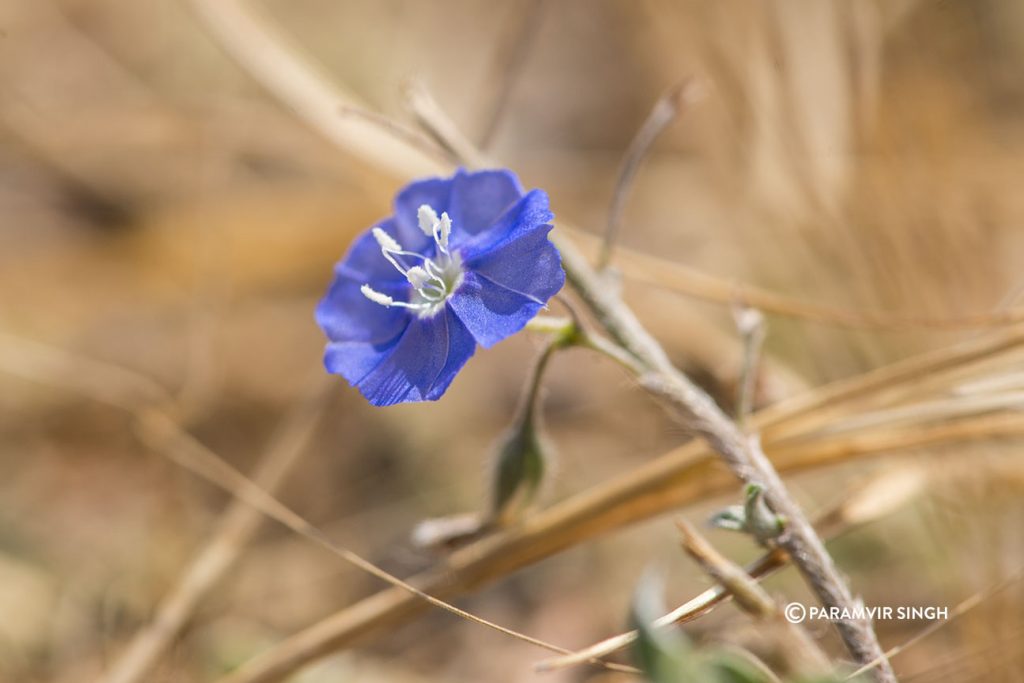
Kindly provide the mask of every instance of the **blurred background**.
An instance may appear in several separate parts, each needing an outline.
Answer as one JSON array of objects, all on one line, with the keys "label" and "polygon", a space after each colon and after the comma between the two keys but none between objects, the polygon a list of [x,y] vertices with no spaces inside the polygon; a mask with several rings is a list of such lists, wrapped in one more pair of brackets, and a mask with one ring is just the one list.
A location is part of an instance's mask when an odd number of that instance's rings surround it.
[{"label": "blurred background", "polygon": [[[664,90],[688,76],[702,79],[707,94],[660,137],[639,174],[625,212],[620,244],[715,275],[828,306],[943,317],[990,311],[1015,297],[1024,264],[1024,5],[1016,0],[780,0],[771,2],[627,0],[252,0],[251,5],[367,105],[412,126],[402,84],[419,78],[469,138],[551,195],[554,211],[593,233],[602,231],[623,152]],[[180,399],[190,432],[244,471],[251,471],[278,425],[320,378],[323,341],[312,311],[352,237],[389,213],[396,180],[326,143],[225,55],[189,3],[179,0],[0,0],[0,329],[5,367],[18,367],[17,339],[127,368],[159,383]],[[117,659],[210,536],[230,498],[139,442],[127,414],[56,387],[0,373],[0,681],[93,681]],[[475,357],[440,403],[375,410],[341,380],[334,382],[314,435],[279,492],[280,498],[335,539],[402,577],[429,566],[436,557],[411,545],[408,533],[423,518],[477,509],[485,498],[487,450],[507,423],[538,342],[523,334]],[[834,555],[868,604],[954,605],[1010,576],[1024,561],[1024,469],[1017,440],[1005,439],[906,451],[799,476],[792,485],[811,512],[827,506],[848,486],[897,461],[923,465],[935,477],[912,504],[835,542]],[[274,523],[265,523],[146,681],[207,681],[381,586]],[[458,604],[504,625],[568,647],[580,647],[622,630],[635,581],[648,564],[664,568],[673,605],[708,584],[679,550],[671,518],[663,517],[567,551],[498,582]],[[615,478],[688,439],[610,363],[575,350],[555,358],[547,383],[546,424],[560,455],[548,502]],[[591,667],[538,676],[531,667],[545,653],[435,611],[300,674],[303,681],[620,680]],[[759,404],[974,335],[977,331],[849,329],[769,315],[766,349],[773,372],[760,383]],[[1017,582],[893,660],[902,680],[1024,681],[1024,589]],[[679,363],[728,407],[742,355],[729,308],[629,284],[626,297]],[[687,629],[696,640],[713,640],[748,619],[729,606]],[[886,648],[910,639],[924,624],[886,621],[878,629]],[[744,539],[713,532],[714,543],[740,561],[758,552]],[[807,596],[791,570],[767,583],[774,595]],[[718,498],[681,511],[697,522],[726,501]],[[842,650],[821,627],[812,631],[837,656]]]}]

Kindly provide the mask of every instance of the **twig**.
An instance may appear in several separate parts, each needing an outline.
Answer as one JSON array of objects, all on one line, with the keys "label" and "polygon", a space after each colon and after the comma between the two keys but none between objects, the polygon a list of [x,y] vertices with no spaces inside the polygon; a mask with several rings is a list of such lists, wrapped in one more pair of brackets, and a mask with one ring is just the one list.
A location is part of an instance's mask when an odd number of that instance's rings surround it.
[{"label": "twig", "polygon": [[626,199],[637,171],[655,141],[660,135],[684,110],[701,96],[703,89],[695,80],[688,78],[670,87],[658,100],[631,142],[627,150],[616,182],[603,239],[596,266],[602,270],[608,265],[617,239]]},{"label": "twig", "polygon": [[[212,536],[181,576],[176,587],[161,603],[153,620],[134,637],[128,646],[115,661],[103,679],[107,683],[135,683],[146,679],[153,667],[185,625],[197,606],[220,581],[236,560],[264,519],[262,511],[236,499],[222,515]],[[271,494],[280,487],[307,447],[321,416],[329,384],[321,379],[314,383],[306,398],[298,402],[281,424],[256,469],[252,479],[256,485]]]},{"label": "twig", "polygon": [[643,370],[637,359],[618,345],[606,338],[596,333],[583,323],[582,318],[567,298],[562,295],[555,295],[570,314],[570,318],[554,318],[547,316],[537,316],[528,323],[525,329],[529,331],[549,333],[565,331],[570,325],[573,329],[572,345],[588,349],[604,355],[632,374],[640,374]]},{"label": "twig", "polygon": [[507,109],[510,96],[518,80],[539,30],[543,16],[545,0],[531,0],[528,6],[524,9],[516,11],[522,18],[518,27],[513,30],[511,38],[501,49],[496,61],[497,69],[500,73],[495,78],[497,85],[490,110],[485,119],[485,124],[479,139],[479,148],[485,150],[489,148]]},{"label": "twig", "polygon": [[374,111],[350,105],[344,105],[339,108],[339,115],[363,119],[389,131],[393,136],[406,142],[411,146],[415,147],[444,163],[455,164],[458,160],[451,151],[435,142],[433,138],[428,137],[421,132],[403,125],[391,118]]},{"label": "twig", "polygon": [[636,374],[642,372],[642,368],[636,359],[622,348],[602,336],[583,331],[580,335],[579,345],[601,353],[616,362],[627,371]]},{"label": "twig", "polygon": [[743,356],[739,375],[736,419],[741,426],[745,423],[754,403],[754,398],[757,388],[760,369],[760,359],[766,332],[764,317],[756,309],[741,307],[734,311],[734,316],[742,341]]},{"label": "twig", "polygon": [[676,525],[681,535],[683,548],[701,567],[709,576],[723,587],[743,610],[759,618],[771,618],[778,614],[777,606],[764,589],[743,569],[723,556],[685,519],[676,519]]},{"label": "twig", "polygon": [[[243,9],[241,0],[192,0],[192,5],[205,22],[216,34],[222,46],[236,56],[244,55],[243,61],[252,73],[257,74],[264,85],[311,123],[331,141],[364,157],[375,159],[376,164],[393,172],[425,174],[437,171],[440,162],[373,122],[339,114],[345,107],[353,106],[365,109],[362,104],[338,89],[332,88],[316,69],[294,57],[294,49],[283,37],[272,30],[267,22],[261,20],[252,8]],[[256,44],[250,38],[256,34],[262,38]]]},{"label": "twig", "polygon": [[[903,468],[884,473],[852,492],[838,505],[818,516],[814,523],[819,535],[826,539],[838,537],[859,526],[881,518],[906,503],[920,492],[925,482],[923,471],[918,468]],[[637,633],[631,630],[605,639],[568,656],[552,658],[539,662],[535,668],[539,671],[550,671],[580,664],[598,658],[602,658],[628,646],[636,639]],[[686,623],[706,614],[729,598],[729,594],[721,585],[710,588],[658,619],[654,625],[659,628]],[[744,570],[748,576],[755,580],[761,581],[789,563],[789,556],[777,546],[747,565]]]},{"label": "twig", "polygon": [[[615,294],[602,285],[597,274],[570,243],[554,237],[561,253],[568,280],[592,310],[608,333],[646,366],[649,374],[640,378],[641,384],[651,392],[664,398],[678,419],[705,439],[737,477],[745,483],[758,483],[764,487],[766,499],[774,511],[786,517],[788,528],[779,543],[790,553],[805,579],[825,606],[837,608],[847,614],[853,613],[855,601],[846,584],[803,512],[791,496],[763,451],[758,438],[748,438],[715,404],[711,398],[673,366],[663,350]],[[863,620],[845,619],[836,621],[835,625],[848,650],[859,664],[885,657],[869,623]],[[882,664],[873,671],[877,681],[886,682],[896,680],[888,664]]]},{"label": "twig", "polygon": [[432,139],[449,152],[459,161],[475,166],[486,165],[485,158],[473,144],[445,114],[433,96],[423,83],[411,78],[403,89],[406,101],[418,122]]},{"label": "twig", "polygon": [[771,622],[779,627],[783,640],[781,649],[788,673],[806,676],[825,673],[831,669],[828,659],[814,641],[798,626],[789,623],[782,615],[776,603],[760,585],[743,569],[722,555],[684,519],[679,519],[676,524],[682,536],[683,548],[706,572],[730,594],[741,608],[758,619]]}]

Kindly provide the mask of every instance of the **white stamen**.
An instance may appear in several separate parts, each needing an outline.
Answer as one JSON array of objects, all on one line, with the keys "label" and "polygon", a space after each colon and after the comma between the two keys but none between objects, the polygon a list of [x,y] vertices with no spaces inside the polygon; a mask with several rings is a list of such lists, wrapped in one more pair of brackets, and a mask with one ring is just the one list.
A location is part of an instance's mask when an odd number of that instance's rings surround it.
[{"label": "white stamen", "polygon": [[[392,297],[375,290],[368,284],[361,285],[361,292],[369,300],[386,307],[397,307],[418,312],[421,317],[435,315],[450,295],[461,286],[463,279],[459,254],[452,255],[448,249],[452,226],[451,218],[444,211],[439,218],[436,211],[430,205],[423,204],[417,210],[418,225],[425,235],[432,237],[439,253],[433,259],[421,253],[404,250],[395,238],[379,227],[372,228],[371,232],[381,248],[382,255],[413,286],[412,301],[397,301]],[[417,260],[422,265],[410,265]]]},{"label": "white stamen", "polygon": [[435,227],[439,220],[436,211],[428,205],[424,204],[418,208],[418,223],[422,232],[429,237],[433,236]]},{"label": "white stamen", "polygon": [[361,285],[361,291],[367,298],[375,303],[388,307],[398,307],[418,311],[427,310],[435,304],[429,301],[419,303],[411,303],[403,301],[395,301],[392,297],[376,291],[371,288],[368,284]]},{"label": "white stamen", "polygon": [[373,302],[388,307],[392,306],[395,303],[392,297],[386,295],[371,288],[368,284],[363,284],[360,289],[361,293],[368,299]]},{"label": "white stamen", "polygon": [[424,267],[435,281],[439,281],[443,283],[443,271],[432,261],[425,258]]},{"label": "white stamen", "polygon": [[418,290],[429,284],[432,279],[434,279],[425,269],[419,266],[414,266],[407,271],[406,276],[408,280],[413,287]]},{"label": "white stamen", "polygon": [[371,232],[378,243],[384,252],[401,252],[402,248],[398,242],[381,228],[379,227],[374,227]]},{"label": "white stamen", "polygon": [[434,236],[443,252],[447,253],[448,246],[452,223],[450,218],[446,212],[443,212],[435,229],[438,230],[439,234],[435,233]]}]

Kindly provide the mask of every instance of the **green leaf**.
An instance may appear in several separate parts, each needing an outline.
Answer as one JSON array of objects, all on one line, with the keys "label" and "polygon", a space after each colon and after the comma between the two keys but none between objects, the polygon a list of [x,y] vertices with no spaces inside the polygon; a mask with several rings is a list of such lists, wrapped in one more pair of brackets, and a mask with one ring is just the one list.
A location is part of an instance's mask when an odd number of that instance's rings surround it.
[{"label": "green leaf", "polygon": [[645,678],[653,683],[701,683],[706,680],[691,645],[679,631],[672,628],[655,628],[652,623],[666,612],[662,597],[662,582],[652,573],[647,571],[641,579],[634,594],[630,622],[639,634],[633,645],[632,652],[637,666],[643,671]]},{"label": "green leaf", "polygon": [[722,683],[772,683],[778,680],[771,672],[760,668],[755,664],[756,660],[752,661],[731,652],[718,650],[709,656],[707,666],[713,671],[713,680]]},{"label": "green leaf", "polygon": [[727,507],[713,515],[708,521],[709,525],[715,528],[719,528],[728,530],[741,532],[746,531],[746,518],[744,506],[734,505]]}]

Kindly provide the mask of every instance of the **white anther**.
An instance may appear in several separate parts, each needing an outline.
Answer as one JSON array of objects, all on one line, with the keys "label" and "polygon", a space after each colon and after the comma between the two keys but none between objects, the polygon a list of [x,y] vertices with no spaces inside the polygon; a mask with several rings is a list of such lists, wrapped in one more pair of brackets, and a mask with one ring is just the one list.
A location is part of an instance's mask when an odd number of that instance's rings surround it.
[{"label": "white anther", "polygon": [[398,242],[381,228],[379,227],[374,227],[371,232],[378,243],[381,247],[382,251],[387,252],[401,252],[402,248]]},{"label": "white anther", "polygon": [[429,237],[433,237],[435,227],[439,220],[436,211],[428,205],[424,204],[418,208],[418,221],[419,227],[423,233]]},{"label": "white anther", "polygon": [[402,301],[396,301],[391,297],[375,290],[371,288],[368,284],[363,284],[360,289],[363,295],[368,299],[373,302],[388,308],[393,307],[397,307],[417,311],[425,311],[435,304],[429,301],[417,303],[413,303]]},{"label": "white anther", "polygon": [[438,232],[434,236],[442,250],[443,251],[447,252],[452,223],[450,218],[446,212],[443,212],[437,225]]},{"label": "white anther", "polygon": [[429,284],[433,278],[425,269],[419,266],[414,266],[407,271],[406,276],[408,280],[413,287],[418,290],[422,289],[425,285]]},{"label": "white anther", "polygon": [[[361,285],[361,292],[369,300],[386,307],[396,307],[418,312],[421,316],[434,314],[448,297],[460,286],[462,281],[461,262],[457,254],[453,256],[448,250],[452,221],[445,211],[439,218],[435,209],[423,203],[418,209],[417,216],[419,228],[428,236],[432,237],[440,254],[437,262],[422,253],[404,250],[395,238],[379,227],[373,227],[371,232],[380,247],[384,257],[412,286],[415,294],[412,301],[396,301],[392,297],[375,290],[368,284]],[[410,265],[417,260],[422,265]]]},{"label": "white anther", "polygon": [[388,307],[392,306],[395,303],[392,297],[386,295],[371,288],[368,284],[363,284],[360,289],[361,293],[368,299],[373,302]]}]

